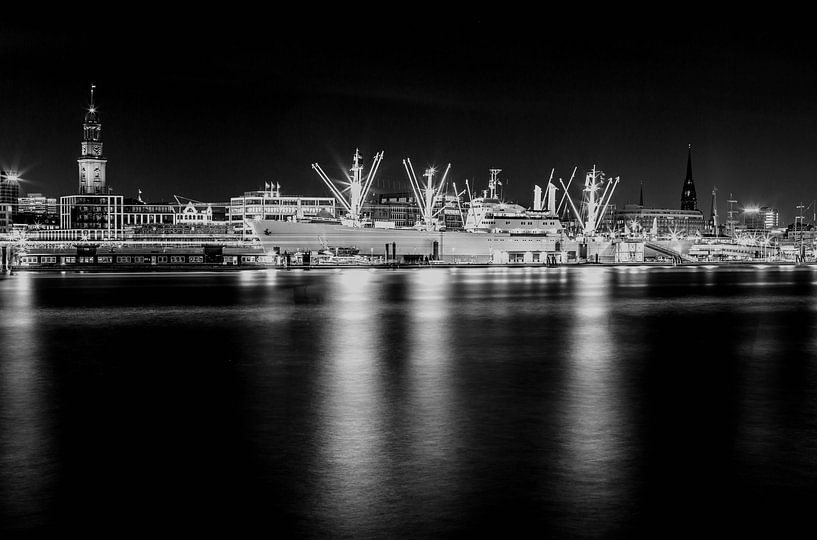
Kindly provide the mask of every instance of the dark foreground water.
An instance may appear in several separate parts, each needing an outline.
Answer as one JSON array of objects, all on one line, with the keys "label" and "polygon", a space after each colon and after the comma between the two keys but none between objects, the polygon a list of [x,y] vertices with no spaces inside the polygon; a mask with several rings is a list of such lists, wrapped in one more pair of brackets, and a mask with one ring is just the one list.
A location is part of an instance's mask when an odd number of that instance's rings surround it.
[{"label": "dark foreground water", "polygon": [[556,269],[269,271],[222,274],[132,275],[67,275],[21,274],[0,279],[0,533],[77,531],[116,537],[132,531],[157,537],[166,532],[250,532],[315,536],[450,536],[529,531],[540,536],[619,536],[792,531],[812,524],[817,490],[817,270],[803,267],[642,269],[589,267]]}]

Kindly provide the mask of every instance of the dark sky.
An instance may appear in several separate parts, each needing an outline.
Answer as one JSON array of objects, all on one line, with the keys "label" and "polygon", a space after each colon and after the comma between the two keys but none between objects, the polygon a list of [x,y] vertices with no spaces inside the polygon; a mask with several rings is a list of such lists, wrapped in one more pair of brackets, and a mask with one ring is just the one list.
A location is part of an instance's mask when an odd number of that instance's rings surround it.
[{"label": "dark sky", "polygon": [[466,178],[484,188],[490,167],[503,168],[507,197],[529,204],[534,183],[544,186],[552,167],[566,180],[575,165],[581,171],[594,165],[622,179],[614,203],[636,202],[642,179],[649,205],[678,207],[686,165],[687,144],[691,143],[699,205],[708,215],[712,186],[718,185],[722,215],[730,191],[744,204],[773,205],[790,221],[797,201],[817,198],[813,177],[817,143],[817,59],[809,28],[745,26],[726,19],[702,25],[700,16],[677,19],[675,25],[620,23],[613,17],[594,26],[577,16],[554,20],[530,13],[406,18],[381,11],[367,16],[343,10],[315,19],[303,16],[204,24],[182,18],[161,22],[140,20],[124,29],[107,23],[94,32],[78,31],[75,24],[49,28],[0,26],[0,164],[21,168],[27,191],[61,195],[75,192],[82,120],[91,82],[96,83],[110,183],[119,194],[134,195],[139,187],[150,200],[167,200],[176,194],[207,201],[224,200],[275,179],[286,193],[329,195],[309,165],[317,160],[332,177],[359,146],[365,158],[386,151],[378,179],[385,189],[409,189],[400,160],[408,155],[417,167],[452,162],[452,178],[461,186]]}]

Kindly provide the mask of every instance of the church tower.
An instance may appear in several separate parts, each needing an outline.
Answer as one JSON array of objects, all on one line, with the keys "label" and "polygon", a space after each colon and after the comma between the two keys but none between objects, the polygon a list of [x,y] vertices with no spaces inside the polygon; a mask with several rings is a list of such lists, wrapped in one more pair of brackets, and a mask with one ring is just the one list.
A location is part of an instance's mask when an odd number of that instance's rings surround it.
[{"label": "church tower", "polygon": [[692,175],[691,152],[691,145],[690,143],[688,153],[688,159],[686,177],[683,187],[681,201],[681,210],[697,210],[697,197]]},{"label": "church tower", "polygon": [[83,139],[81,149],[81,156],[78,160],[79,172],[79,194],[99,195],[108,193],[105,171],[107,160],[103,157],[102,148],[102,128],[94,102],[94,93],[95,85],[91,85],[91,98],[89,108],[83,123]]}]

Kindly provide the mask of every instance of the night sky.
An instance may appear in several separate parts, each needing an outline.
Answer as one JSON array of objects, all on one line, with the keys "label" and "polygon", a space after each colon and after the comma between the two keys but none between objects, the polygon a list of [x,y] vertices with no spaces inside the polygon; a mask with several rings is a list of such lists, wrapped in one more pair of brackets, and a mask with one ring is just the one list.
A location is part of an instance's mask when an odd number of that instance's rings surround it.
[{"label": "night sky", "polygon": [[0,27],[0,165],[22,170],[25,190],[57,196],[76,192],[82,121],[91,82],[97,84],[97,104],[102,116],[108,182],[119,195],[134,196],[139,188],[147,200],[170,200],[174,194],[205,201],[225,201],[270,179],[281,183],[284,194],[329,194],[309,165],[317,160],[332,177],[348,166],[356,146],[367,160],[378,150],[386,151],[378,182],[384,191],[409,189],[400,160],[410,156],[416,168],[452,162],[451,178],[463,187],[465,178],[484,189],[490,167],[502,168],[506,198],[529,204],[534,183],[544,186],[552,168],[566,180],[575,165],[581,171],[594,165],[622,180],[613,202],[636,202],[643,179],[647,205],[679,208],[689,142],[693,145],[693,169],[700,207],[708,217],[712,185],[718,186],[721,216],[731,191],[742,205],[778,206],[782,221],[793,219],[795,203],[817,198],[814,171],[817,160],[817,60],[810,32],[790,25],[783,31],[720,24],[700,25],[697,17],[676,20],[677,26],[621,24],[612,19],[596,28],[576,17],[555,21],[528,14],[426,18],[421,14],[407,19],[392,14],[356,15],[344,10],[316,21],[303,16],[217,26],[172,21],[130,25],[127,30],[108,23],[92,33],[71,28]]}]

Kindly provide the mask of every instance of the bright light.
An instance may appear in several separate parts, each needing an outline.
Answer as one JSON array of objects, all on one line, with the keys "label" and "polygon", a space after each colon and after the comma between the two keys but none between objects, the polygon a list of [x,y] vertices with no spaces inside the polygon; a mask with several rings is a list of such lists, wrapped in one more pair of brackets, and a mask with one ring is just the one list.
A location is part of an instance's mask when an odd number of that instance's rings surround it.
[{"label": "bright light", "polygon": [[748,208],[745,208],[744,211],[746,213],[757,213],[759,212],[759,208],[757,207],[752,207]]}]

